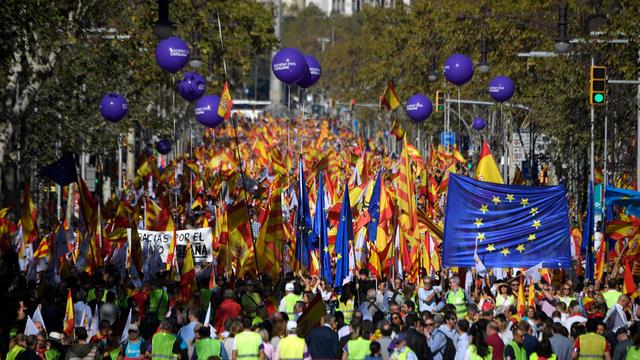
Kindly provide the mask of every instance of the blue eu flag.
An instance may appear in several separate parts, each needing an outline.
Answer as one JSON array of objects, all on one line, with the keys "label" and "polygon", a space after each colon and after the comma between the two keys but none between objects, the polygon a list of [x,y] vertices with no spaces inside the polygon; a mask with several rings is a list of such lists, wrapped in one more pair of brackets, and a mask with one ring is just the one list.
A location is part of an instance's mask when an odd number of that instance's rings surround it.
[{"label": "blue eu flag", "polygon": [[544,268],[571,268],[570,231],[567,202],[563,185],[548,187],[528,187],[490,183],[450,174],[446,209],[442,259],[444,266],[450,267],[463,266],[470,267],[474,266],[474,252],[476,248],[480,260],[488,267],[522,267],[527,268],[543,262]]}]

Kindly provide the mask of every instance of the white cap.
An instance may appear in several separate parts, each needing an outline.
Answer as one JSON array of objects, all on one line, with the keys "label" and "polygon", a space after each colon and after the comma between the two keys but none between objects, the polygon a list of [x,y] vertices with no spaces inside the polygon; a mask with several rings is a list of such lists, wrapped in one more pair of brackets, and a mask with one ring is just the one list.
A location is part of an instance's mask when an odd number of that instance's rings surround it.
[{"label": "white cap", "polygon": [[287,331],[290,332],[296,329],[297,329],[297,322],[295,321],[289,320],[287,323]]},{"label": "white cap", "polygon": [[285,291],[292,292],[295,290],[295,287],[293,283],[291,282],[290,282],[285,285]]}]

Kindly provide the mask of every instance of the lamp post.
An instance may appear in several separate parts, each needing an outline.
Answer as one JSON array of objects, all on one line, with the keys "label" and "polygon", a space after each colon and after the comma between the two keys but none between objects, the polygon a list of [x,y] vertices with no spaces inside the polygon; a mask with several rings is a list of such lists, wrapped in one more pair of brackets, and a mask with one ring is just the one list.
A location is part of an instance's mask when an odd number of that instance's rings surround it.
[{"label": "lamp post", "polygon": [[174,24],[170,21],[169,16],[169,0],[157,0],[158,6],[158,20],[154,23],[153,28],[154,33],[158,39],[162,40],[167,38],[171,36],[175,28]]},{"label": "lamp post", "polygon": [[189,65],[196,70],[202,66],[202,59],[199,51],[198,44],[199,38],[199,34],[196,30],[193,35],[193,40],[192,47],[193,47],[189,62]]},{"label": "lamp post", "polygon": [[432,55],[431,60],[432,60],[432,64],[431,69],[428,74],[427,77],[428,81],[433,82],[435,82],[437,79],[438,78],[436,65],[436,59],[435,55]]},{"label": "lamp post", "polygon": [[481,55],[478,68],[481,73],[487,73],[490,69],[490,67],[487,59],[488,51],[488,39],[483,35],[481,39],[481,49],[480,53]]}]

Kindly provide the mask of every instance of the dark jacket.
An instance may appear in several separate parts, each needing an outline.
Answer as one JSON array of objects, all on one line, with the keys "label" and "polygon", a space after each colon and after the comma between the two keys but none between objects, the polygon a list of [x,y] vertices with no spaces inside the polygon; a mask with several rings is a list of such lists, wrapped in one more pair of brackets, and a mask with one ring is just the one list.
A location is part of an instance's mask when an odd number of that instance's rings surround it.
[{"label": "dark jacket", "polygon": [[312,358],[317,359],[337,359],[339,351],[339,341],[337,333],[326,326],[314,328],[310,331],[305,340],[309,351]]},{"label": "dark jacket", "polygon": [[17,355],[16,360],[41,360],[41,359],[38,355],[35,350],[31,348],[27,348],[26,350]]},{"label": "dark jacket", "polygon": [[412,328],[410,328],[406,331],[407,337],[407,345],[410,349],[414,351],[419,360],[432,360],[432,355],[428,345],[426,337]]}]

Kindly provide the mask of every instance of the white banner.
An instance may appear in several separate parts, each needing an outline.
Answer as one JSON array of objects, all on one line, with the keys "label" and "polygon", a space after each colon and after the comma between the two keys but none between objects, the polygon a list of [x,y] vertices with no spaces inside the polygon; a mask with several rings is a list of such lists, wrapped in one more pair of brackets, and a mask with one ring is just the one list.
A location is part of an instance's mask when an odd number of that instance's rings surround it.
[{"label": "white banner", "polygon": [[[185,258],[186,251],[187,240],[191,243],[194,261],[195,263],[208,262],[213,261],[212,248],[212,233],[211,228],[198,228],[200,229],[180,230],[176,231],[177,240],[176,245],[176,254],[178,258]],[[169,231],[158,231],[138,230],[142,248],[151,245],[160,254],[162,261],[166,263],[169,250],[170,243],[173,237],[173,232]],[[131,242],[131,229],[128,229],[128,241]]]}]

